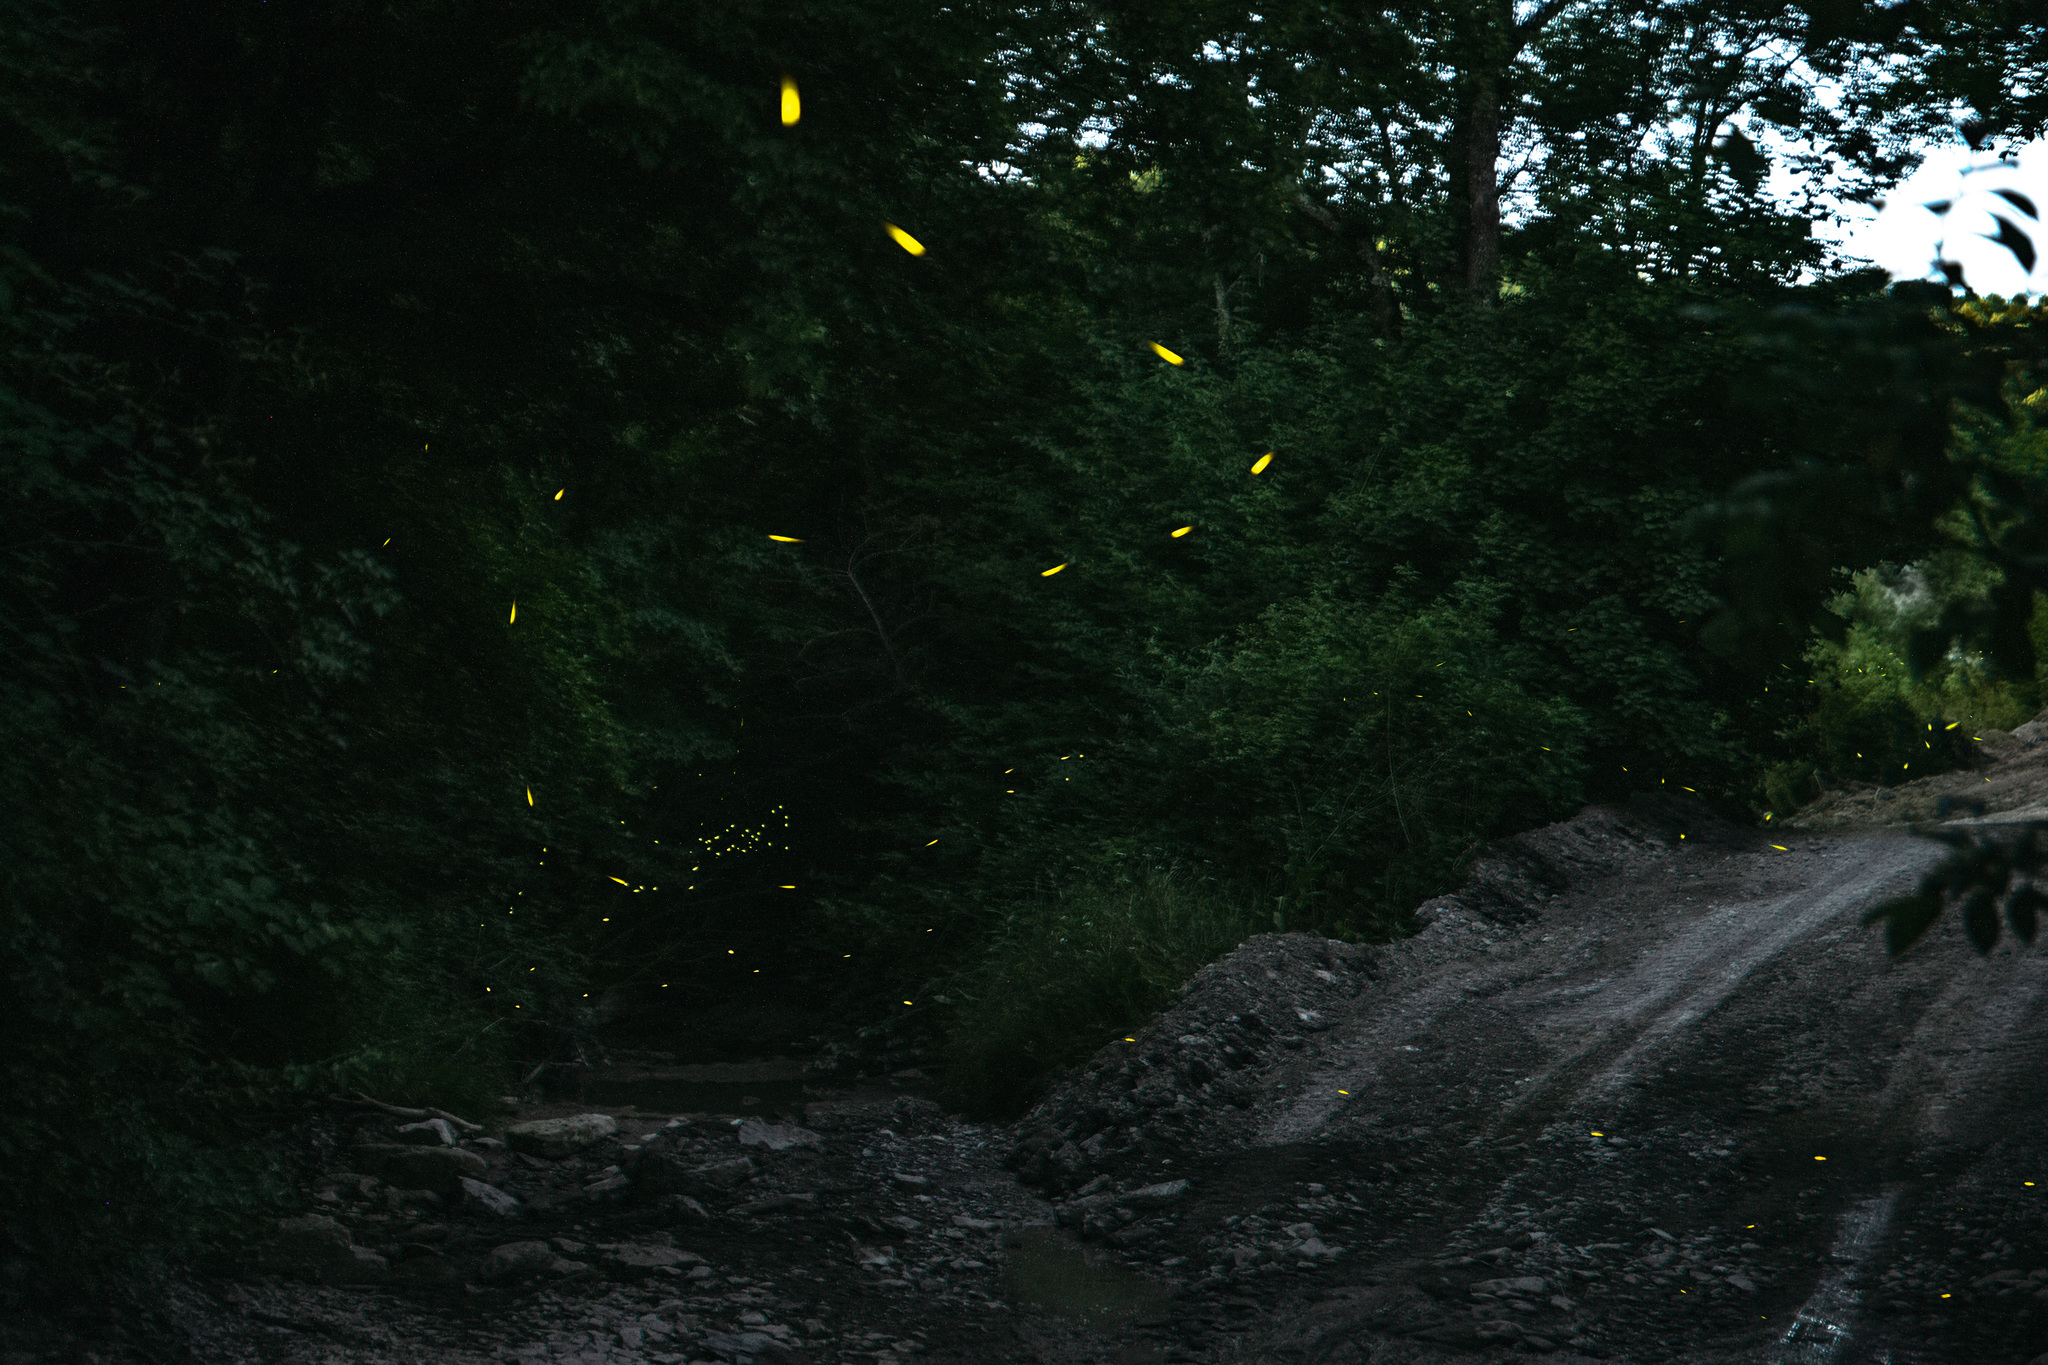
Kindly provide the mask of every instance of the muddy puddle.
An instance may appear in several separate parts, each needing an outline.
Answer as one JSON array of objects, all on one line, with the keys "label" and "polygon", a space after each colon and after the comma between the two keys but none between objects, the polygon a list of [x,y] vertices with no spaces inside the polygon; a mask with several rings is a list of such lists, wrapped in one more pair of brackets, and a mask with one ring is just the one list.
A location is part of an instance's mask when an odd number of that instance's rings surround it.
[{"label": "muddy puddle", "polygon": [[1110,1252],[1087,1247],[1049,1227],[1021,1227],[1004,1238],[1007,1260],[1003,1297],[1012,1302],[1040,1307],[1089,1330],[1118,1331],[1138,1323],[1167,1316],[1169,1291],[1129,1268]]},{"label": "muddy puddle", "polygon": [[608,1109],[629,1107],[648,1114],[708,1113],[762,1116],[801,1113],[805,1097],[800,1063],[779,1061],[612,1067],[575,1076],[563,1089],[578,1102]]}]

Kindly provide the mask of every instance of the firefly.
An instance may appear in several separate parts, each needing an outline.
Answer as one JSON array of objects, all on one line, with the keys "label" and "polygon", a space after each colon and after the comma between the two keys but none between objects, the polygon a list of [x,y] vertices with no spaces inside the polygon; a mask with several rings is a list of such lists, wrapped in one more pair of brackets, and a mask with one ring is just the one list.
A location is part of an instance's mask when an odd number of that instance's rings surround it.
[{"label": "firefly", "polygon": [[1193,526],[1184,526],[1171,532],[1170,534],[1172,538],[1180,538],[1190,533]]},{"label": "firefly", "polygon": [[388,546],[390,542],[390,538],[387,538],[385,542],[383,542],[383,546]]},{"label": "firefly", "polygon": [[932,840],[927,843],[926,848],[934,845],[939,841],[936,839]]},{"label": "firefly", "polygon": [[890,237],[907,252],[914,256],[922,256],[925,252],[925,247],[909,234],[895,225],[885,222],[883,226]]},{"label": "firefly", "polygon": [[1822,1163],[1828,1159],[1824,1156],[1817,1155],[1813,1159]]},{"label": "firefly", "polygon": [[558,491],[556,495],[554,495],[554,500],[561,500],[567,490],[565,488]]},{"label": "firefly", "polygon": [[529,786],[526,789],[526,794],[530,807],[534,805],[534,799]]},{"label": "firefly", "polygon": [[1255,462],[1249,471],[1254,475],[1260,474],[1269,464],[1275,452],[1269,451]]},{"label": "firefly", "polygon": [[781,79],[780,119],[783,126],[795,125],[800,119],[800,98],[796,84],[792,78],[786,76]]},{"label": "firefly", "polygon": [[1789,851],[1786,846],[1776,845],[1774,844],[1770,846],[1780,851]]},{"label": "firefly", "polygon": [[782,535],[770,534],[768,538],[772,541],[783,543],[806,543],[801,539]]},{"label": "firefly", "polygon": [[629,885],[624,879],[622,879],[613,876],[608,878],[622,885]]},{"label": "firefly", "polygon": [[1184,364],[1184,358],[1156,342],[1150,343],[1151,349],[1163,359],[1172,365],[1179,366]]},{"label": "firefly", "polygon": [[1049,577],[1060,572],[1069,565],[1064,562],[1047,570],[1041,572],[1041,576]]},{"label": "firefly", "polygon": [[512,605],[508,623],[516,623],[516,601]]},{"label": "firefly", "polygon": [[791,885],[781,885],[778,889],[797,889],[793,884]]}]

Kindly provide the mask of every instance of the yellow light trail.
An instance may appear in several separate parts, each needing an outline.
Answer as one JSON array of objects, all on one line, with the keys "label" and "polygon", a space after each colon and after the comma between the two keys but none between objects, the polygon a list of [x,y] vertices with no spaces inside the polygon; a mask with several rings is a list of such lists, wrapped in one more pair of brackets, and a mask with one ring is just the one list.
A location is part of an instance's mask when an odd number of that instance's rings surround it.
[{"label": "yellow light trail", "polygon": [[883,226],[890,237],[907,252],[914,256],[922,256],[926,250],[924,246],[904,230],[891,223],[884,222]]},{"label": "yellow light trail", "polygon": [[801,113],[800,97],[797,86],[793,78],[786,76],[781,79],[780,118],[785,127],[798,123]]},{"label": "yellow light trail", "polygon": [[1273,458],[1274,452],[1269,451],[1255,462],[1250,471],[1254,476],[1263,472]]},{"label": "yellow light trail", "polygon": [[1180,366],[1184,364],[1184,358],[1156,342],[1150,342],[1151,349],[1171,365]]}]

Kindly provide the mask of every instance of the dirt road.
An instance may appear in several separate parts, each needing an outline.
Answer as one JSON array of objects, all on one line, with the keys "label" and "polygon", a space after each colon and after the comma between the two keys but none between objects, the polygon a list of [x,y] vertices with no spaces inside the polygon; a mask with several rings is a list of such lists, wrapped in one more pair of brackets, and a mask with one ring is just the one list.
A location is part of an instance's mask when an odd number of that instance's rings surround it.
[{"label": "dirt road", "polygon": [[[1176,1318],[1179,1352],[1201,1359],[1395,1362],[1535,1350],[1650,1362],[2026,1362],[2048,1348],[2048,1093],[2041,1064],[2048,1035],[2048,960],[2010,943],[1980,960],[1949,923],[1896,963],[1859,919],[1875,903],[1909,888],[1943,850],[1897,825],[1870,827],[1885,809],[1932,813],[1924,788],[1849,794],[1813,813],[1828,832],[1732,830],[1677,802],[1599,811],[1509,842],[1464,893],[1425,906],[1426,933],[1388,954],[1348,954],[1307,939],[1256,939],[1215,968],[1155,1027],[1067,1083],[1027,1126],[1024,1173],[1056,1188],[1110,1174],[1130,1186],[1173,1170],[1191,1180],[1186,1211],[1136,1254],[1173,1253],[1191,1302],[1240,1307]],[[1927,783],[2023,815],[2040,814],[2040,734],[1994,737],[1992,766]],[[1103,1190],[1068,1202],[1081,1226],[1114,1244],[1146,1223],[1112,1222]],[[1263,1066],[1223,1051],[1269,1042]]]},{"label": "dirt road", "polygon": [[[566,1157],[522,1157],[473,1141],[490,1181],[520,1203],[499,1213],[330,1175],[328,1208],[378,1268],[352,1284],[311,1285],[280,1277],[175,1286],[156,1347],[100,1342],[100,1359],[202,1357],[212,1361],[576,1360],[587,1365],[729,1361],[1303,1362],[1307,1365],[1501,1360],[1529,1353],[1657,1364],[2027,1362],[2048,1348],[2048,960],[2010,944],[1980,960],[1949,923],[1897,963],[1859,917],[1934,862],[1940,846],[1824,805],[1816,830],[1738,830],[1659,797],[1581,816],[1499,845],[1463,891],[1423,907],[1424,933],[1395,949],[1362,949],[1302,935],[1257,937],[1199,975],[1176,1007],[1074,1072],[1021,1124],[1001,1129],[959,1122],[887,1081],[797,1089],[781,1116],[613,1110],[621,1130]],[[1993,746],[1997,767],[1936,780],[1986,786],[2009,811],[2036,808],[2048,779],[2031,726]],[[336,1171],[376,1121],[329,1134]],[[7,1365],[45,1359],[37,1340],[14,1336]]]}]

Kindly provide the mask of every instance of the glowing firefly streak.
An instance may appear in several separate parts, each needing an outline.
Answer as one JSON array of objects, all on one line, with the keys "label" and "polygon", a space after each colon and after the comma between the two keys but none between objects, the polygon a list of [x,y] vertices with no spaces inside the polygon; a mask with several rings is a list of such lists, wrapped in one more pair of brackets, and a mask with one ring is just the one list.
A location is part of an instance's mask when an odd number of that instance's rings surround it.
[{"label": "glowing firefly streak", "polygon": [[771,534],[767,537],[772,541],[783,543],[806,543],[800,538],[791,537],[782,535]]},{"label": "glowing firefly streak", "polygon": [[624,879],[622,879],[613,876],[608,878],[622,885],[629,885]]},{"label": "glowing firefly streak", "polygon": [[554,500],[561,500],[567,490],[566,489],[558,490],[557,495],[554,495]]},{"label": "glowing firefly streak", "polygon": [[914,256],[922,256],[925,252],[925,247],[908,233],[895,225],[885,222],[883,226],[890,237],[907,252]]},{"label": "glowing firefly streak", "polygon": [[1157,342],[1150,343],[1151,349],[1163,359],[1172,365],[1180,366],[1185,363],[1183,357],[1173,352]]},{"label": "glowing firefly streak", "polygon": [[516,623],[516,601],[512,605],[508,624],[512,623]]},{"label": "glowing firefly streak", "polygon": [[526,795],[530,807],[534,805],[534,799],[529,785],[526,789]]},{"label": "glowing firefly streak", "polygon": [[1170,534],[1172,538],[1180,538],[1190,533],[1193,526],[1184,526],[1171,532]]},{"label": "glowing firefly streak", "polygon": [[1064,562],[1047,570],[1041,572],[1041,576],[1049,577],[1062,571],[1068,564]]},{"label": "glowing firefly streak", "polygon": [[792,78],[786,76],[781,79],[780,119],[784,127],[798,123],[801,114],[800,99],[796,84]]},{"label": "glowing firefly streak", "polygon": [[1269,451],[1255,462],[1250,471],[1254,476],[1263,472],[1273,458],[1274,452]]}]

